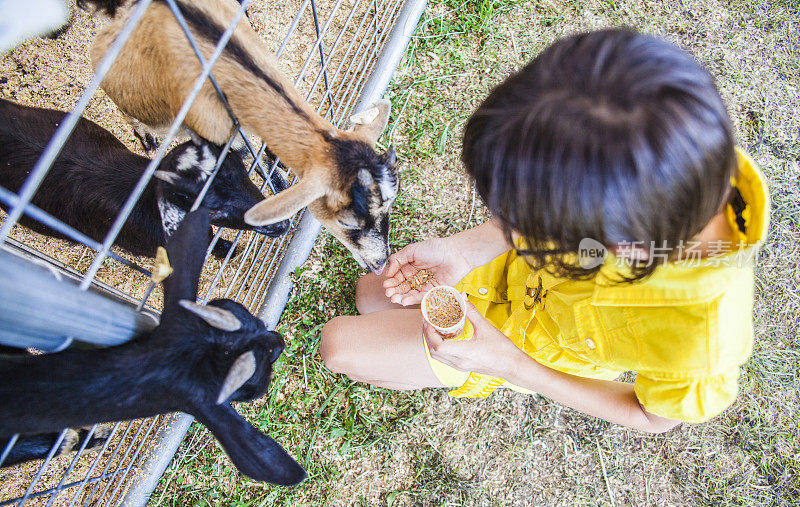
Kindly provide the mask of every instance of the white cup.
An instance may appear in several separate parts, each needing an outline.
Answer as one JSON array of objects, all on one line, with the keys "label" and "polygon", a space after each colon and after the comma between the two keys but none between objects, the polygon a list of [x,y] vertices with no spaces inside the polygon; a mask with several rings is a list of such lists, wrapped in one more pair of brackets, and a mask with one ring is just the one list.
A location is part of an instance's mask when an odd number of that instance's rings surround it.
[{"label": "white cup", "polygon": [[[459,291],[452,286],[439,285],[428,291],[424,296],[421,302],[421,310],[424,320],[435,328],[437,332],[445,338],[450,339],[457,337],[462,331],[465,325],[466,303],[465,299]],[[459,303],[462,314],[461,318],[458,323],[450,327],[444,328],[436,325],[428,318],[427,307],[427,302],[430,295],[435,291],[439,291],[444,290],[451,293],[455,297]]]}]

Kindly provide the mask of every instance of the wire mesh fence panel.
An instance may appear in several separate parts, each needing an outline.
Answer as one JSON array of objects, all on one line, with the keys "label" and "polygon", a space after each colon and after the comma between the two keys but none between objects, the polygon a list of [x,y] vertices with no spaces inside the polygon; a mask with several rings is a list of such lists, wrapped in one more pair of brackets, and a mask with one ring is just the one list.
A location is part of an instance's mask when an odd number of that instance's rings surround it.
[{"label": "wire mesh fence panel", "polygon": [[[56,38],[30,41],[0,59],[0,97],[27,105],[69,111],[22,187],[14,193],[0,186],[0,199],[6,212],[0,215],[0,239],[3,251],[47,267],[58,280],[69,279],[82,289],[97,292],[136,309],[156,316],[164,302],[161,287],[151,281],[153,258],[136,256],[113,246],[116,236],[164,155],[177,144],[178,127],[196,94],[191,95],[117,217],[108,217],[113,222],[109,233],[102,238],[91,238],[29,202],[81,116],[96,122],[137,153],[144,153],[127,120],[98,86],[151,1],[141,0],[133,7],[128,22],[94,74],[87,55],[90,42],[105,21],[76,9],[69,29]],[[180,2],[165,0],[202,65],[203,72],[196,81],[195,93],[208,78],[226,101],[214,78],[213,64],[224,49],[236,22],[248,13],[247,21],[278,56],[281,70],[294,78],[294,85],[317,111],[337,126],[347,121],[403,6],[405,0],[291,0],[271,3],[262,0],[244,1],[237,14],[215,45],[218,51],[205,58],[186,24]],[[0,505],[116,505],[122,502],[131,484],[142,480],[144,462],[165,450],[159,448],[163,441],[152,436],[166,433],[178,421],[172,414],[144,419],[62,430],[44,459],[0,468]],[[262,307],[276,272],[286,262],[287,250],[304,222],[302,211],[292,218],[289,232],[277,238],[250,231],[216,228],[200,279],[198,297],[203,302],[222,297],[236,300],[256,315]],[[297,177],[280,163],[258,139],[235,127],[216,160],[216,172],[234,145],[246,147],[249,177],[268,196],[297,181]],[[21,216],[43,223],[67,239],[57,239],[37,234],[17,223]],[[9,458],[18,442],[16,436],[0,444],[0,466]],[[195,201],[197,206],[213,182],[214,171]],[[81,337],[69,337],[48,350],[60,348]],[[60,453],[66,442],[72,452]],[[235,126],[239,124],[229,107]]]}]

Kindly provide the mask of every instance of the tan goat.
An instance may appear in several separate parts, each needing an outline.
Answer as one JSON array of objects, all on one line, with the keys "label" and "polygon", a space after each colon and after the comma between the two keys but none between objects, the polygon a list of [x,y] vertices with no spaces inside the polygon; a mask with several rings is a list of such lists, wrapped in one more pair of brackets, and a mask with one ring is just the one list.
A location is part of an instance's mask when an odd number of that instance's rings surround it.
[{"label": "tan goat", "polygon": [[[306,206],[321,223],[350,250],[359,264],[380,273],[389,255],[388,239],[389,215],[399,185],[394,148],[381,155],[374,151],[375,142],[385,128],[389,117],[389,101],[381,101],[357,116],[355,127],[347,131],[339,129],[318,114],[303,100],[290,81],[279,69],[276,59],[244,18],[238,24],[231,39],[214,68],[214,75],[244,129],[259,136],[280,159],[301,177],[297,184],[255,206],[246,213],[245,222],[254,225],[271,224],[289,218]],[[150,6],[102,83],[103,89],[122,111],[140,123],[156,129],[170,126],[202,69],[183,32],[163,0],[156,0]],[[194,0],[177,2],[205,58],[212,54],[215,44],[240,7],[232,0]],[[211,83],[207,80],[183,123],[198,135],[215,143],[226,143],[232,129],[232,122]],[[120,31],[133,8],[125,2],[113,2],[118,9],[112,21],[99,32],[90,51],[93,64],[97,66]],[[108,1],[86,1],[108,8]]]}]

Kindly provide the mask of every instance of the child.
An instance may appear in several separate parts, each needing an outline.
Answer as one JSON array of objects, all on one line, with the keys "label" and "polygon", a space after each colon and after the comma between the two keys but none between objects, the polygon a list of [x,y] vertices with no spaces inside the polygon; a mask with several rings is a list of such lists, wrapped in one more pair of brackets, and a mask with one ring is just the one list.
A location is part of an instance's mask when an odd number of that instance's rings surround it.
[{"label": "child", "polygon": [[[763,179],[751,161],[734,146],[732,127],[711,75],[687,54],[665,41],[626,30],[614,29],[570,36],[554,43],[524,68],[497,87],[471,117],[464,131],[462,159],[494,220],[455,235],[409,245],[392,256],[384,276],[368,274],[358,282],[355,304],[362,315],[337,317],[324,326],[320,351],[326,366],[355,380],[393,389],[450,387],[454,396],[485,397],[500,386],[524,393],[535,392],[596,417],[644,431],[664,432],[682,422],[704,422],[727,408],[736,398],[739,369],[752,350],[753,257],[767,230],[768,198]],[[469,295],[467,324],[461,337],[446,341],[423,321],[417,304],[432,282],[416,290],[404,282],[426,268],[439,284],[454,285]],[[626,370],[638,372],[633,384],[613,380]]]}]

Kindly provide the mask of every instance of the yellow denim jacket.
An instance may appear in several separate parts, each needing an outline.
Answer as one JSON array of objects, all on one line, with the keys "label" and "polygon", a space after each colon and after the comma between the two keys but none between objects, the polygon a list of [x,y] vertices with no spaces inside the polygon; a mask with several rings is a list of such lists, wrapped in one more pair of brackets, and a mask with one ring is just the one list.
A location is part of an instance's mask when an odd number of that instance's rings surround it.
[{"label": "yellow denim jacket", "polygon": [[[740,233],[744,248],[734,245],[719,245],[728,253],[664,264],[644,281],[632,284],[610,284],[608,273],[620,273],[616,257],[609,254],[600,273],[593,280],[579,281],[557,278],[544,271],[535,272],[512,250],[469,274],[458,286],[490,321],[527,353],[541,364],[569,374],[600,379],[613,379],[625,371],[636,371],[635,393],[646,410],[656,415],[688,422],[702,422],[720,413],[735,400],[739,368],[751,355],[753,339],[752,313],[754,284],[753,259],[766,234],[769,208],[767,188],[762,175],[744,153],[738,151],[739,169],[733,183],[742,195],[746,207],[738,215],[744,222],[744,231]],[[471,373],[461,387],[450,392],[453,396],[485,397],[506,382],[502,379]],[[735,230],[741,230],[736,223],[736,214],[729,204],[727,214]],[[472,327],[468,322],[464,332],[458,339],[466,339],[472,335]],[[508,385],[517,391],[530,392],[522,388]]]}]

